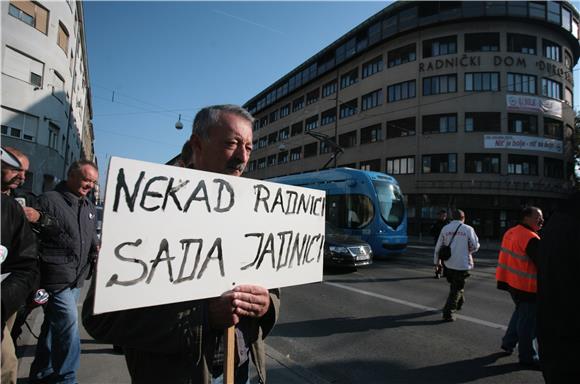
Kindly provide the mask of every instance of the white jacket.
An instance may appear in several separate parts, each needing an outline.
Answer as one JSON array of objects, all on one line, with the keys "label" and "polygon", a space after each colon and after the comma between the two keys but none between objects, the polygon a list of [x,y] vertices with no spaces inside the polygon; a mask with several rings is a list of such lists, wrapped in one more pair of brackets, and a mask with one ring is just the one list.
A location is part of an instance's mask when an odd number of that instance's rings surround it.
[{"label": "white jacket", "polygon": [[444,262],[446,267],[456,270],[469,270],[473,268],[474,264],[472,254],[478,250],[480,246],[477,235],[472,227],[458,220],[454,220],[442,228],[442,229],[435,247],[434,256],[434,264],[438,263],[438,251],[442,244],[448,245],[458,226],[461,225],[451,244],[451,255],[450,259]]}]

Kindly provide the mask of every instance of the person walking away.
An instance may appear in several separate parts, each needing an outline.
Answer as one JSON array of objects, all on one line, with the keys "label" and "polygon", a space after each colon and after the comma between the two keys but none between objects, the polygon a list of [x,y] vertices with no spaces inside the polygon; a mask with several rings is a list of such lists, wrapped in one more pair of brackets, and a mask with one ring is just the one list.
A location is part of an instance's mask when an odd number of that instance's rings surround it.
[{"label": "person walking away", "polygon": [[[459,209],[452,210],[453,221],[443,227],[436,244],[434,254],[434,262],[435,268],[443,267],[443,274],[450,285],[450,291],[445,305],[443,309],[443,321],[455,321],[453,313],[461,309],[465,301],[464,294],[465,280],[470,276],[469,272],[474,266],[473,255],[480,247],[479,241],[474,229],[465,223],[465,212]],[[449,245],[452,238],[451,246],[451,256],[446,262],[439,259],[438,253],[442,245]]]},{"label": "person walking away", "polygon": [[537,257],[540,240],[538,233],[543,224],[543,214],[539,208],[531,206],[522,210],[519,224],[507,230],[502,239],[496,271],[497,289],[509,291],[515,306],[505,334],[502,339],[501,348],[504,352],[511,354],[517,344],[520,364],[527,367],[538,368],[539,357],[534,342],[536,335],[537,303],[537,270],[535,262]]}]

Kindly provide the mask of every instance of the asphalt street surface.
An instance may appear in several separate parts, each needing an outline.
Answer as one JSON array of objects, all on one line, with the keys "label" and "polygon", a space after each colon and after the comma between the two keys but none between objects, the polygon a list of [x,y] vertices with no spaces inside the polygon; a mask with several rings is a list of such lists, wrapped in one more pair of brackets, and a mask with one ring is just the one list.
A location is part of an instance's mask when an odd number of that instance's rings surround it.
[{"label": "asphalt street surface", "polygon": [[[466,285],[466,302],[456,321],[451,323],[441,321],[441,313],[448,291],[448,285],[444,279],[435,280],[432,269],[432,252],[429,246],[412,246],[405,255],[386,260],[379,260],[369,267],[360,268],[356,271],[325,270],[324,282],[282,289],[281,317],[272,334],[267,338],[269,383],[278,384],[311,383],[321,384],[378,383],[543,383],[541,372],[524,369],[518,364],[517,355],[505,356],[499,348],[502,337],[514,307],[507,293],[496,289],[494,276],[497,252],[480,251],[476,259],[476,267]],[[130,383],[123,356],[114,354],[112,346],[96,343],[81,329],[82,351],[79,383]],[[20,358],[19,384],[25,383],[35,344],[34,339],[27,330],[20,340]],[[36,310],[28,321],[36,334],[42,321],[42,311]]]}]

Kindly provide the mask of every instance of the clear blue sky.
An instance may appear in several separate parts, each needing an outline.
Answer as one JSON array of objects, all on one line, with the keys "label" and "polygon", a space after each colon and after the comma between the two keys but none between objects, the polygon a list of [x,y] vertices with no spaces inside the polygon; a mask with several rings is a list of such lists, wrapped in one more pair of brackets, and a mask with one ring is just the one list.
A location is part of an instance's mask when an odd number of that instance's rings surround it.
[{"label": "clear blue sky", "polygon": [[[189,136],[193,118],[200,107],[212,104],[230,103],[242,104],[351,29],[386,6],[388,2],[175,2],[115,2],[89,1],[84,3],[84,11],[94,118],[95,147],[101,171],[101,186],[105,185],[106,166],[111,155],[162,163],[179,153],[182,145]],[[174,127],[180,113],[185,128],[179,132]]]}]

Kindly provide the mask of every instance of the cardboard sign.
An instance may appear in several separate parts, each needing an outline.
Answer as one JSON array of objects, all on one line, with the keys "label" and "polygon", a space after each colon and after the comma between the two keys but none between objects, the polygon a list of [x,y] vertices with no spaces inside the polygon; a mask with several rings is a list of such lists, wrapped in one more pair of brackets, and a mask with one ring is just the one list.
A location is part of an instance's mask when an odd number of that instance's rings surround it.
[{"label": "cardboard sign", "polygon": [[101,247],[97,267],[94,313],[98,313],[206,298],[216,297],[240,284],[255,284],[270,288],[289,286],[321,281],[322,275],[325,233],[325,193],[321,191],[255,180],[113,157],[109,163]]}]

